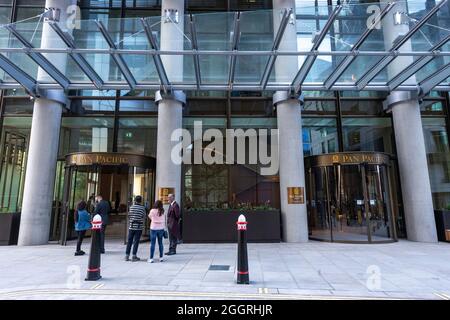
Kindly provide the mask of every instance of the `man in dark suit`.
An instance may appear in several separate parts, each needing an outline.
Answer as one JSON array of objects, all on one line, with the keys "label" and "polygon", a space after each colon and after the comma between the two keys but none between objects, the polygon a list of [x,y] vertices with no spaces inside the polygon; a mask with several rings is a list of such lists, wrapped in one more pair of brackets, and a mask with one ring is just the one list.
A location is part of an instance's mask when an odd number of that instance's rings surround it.
[{"label": "man in dark suit", "polygon": [[97,204],[95,208],[95,214],[99,214],[101,216],[102,220],[102,227],[100,235],[100,241],[101,245],[100,249],[101,253],[105,253],[105,249],[104,245],[105,241],[105,235],[106,227],[109,222],[109,215],[111,210],[108,201],[104,200],[103,199],[101,195],[97,195],[96,198],[96,202]]},{"label": "man in dark suit", "polygon": [[176,254],[176,249],[178,241],[180,238],[180,229],[179,224],[181,216],[179,204],[175,200],[174,194],[169,194],[168,197],[169,203],[170,203],[167,215],[167,224],[169,236],[169,241],[170,243],[169,248],[169,252],[166,253],[166,255],[172,255]]}]

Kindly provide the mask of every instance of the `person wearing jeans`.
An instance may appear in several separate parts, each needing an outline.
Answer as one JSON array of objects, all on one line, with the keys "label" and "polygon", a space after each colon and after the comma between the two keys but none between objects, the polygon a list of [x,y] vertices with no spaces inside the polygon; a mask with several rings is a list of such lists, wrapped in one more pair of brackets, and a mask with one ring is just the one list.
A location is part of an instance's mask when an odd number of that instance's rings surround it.
[{"label": "person wearing jeans", "polygon": [[145,208],[142,204],[142,196],[135,196],[135,203],[130,207],[129,212],[129,231],[127,244],[126,251],[125,261],[129,261],[129,256],[131,251],[131,247],[133,244],[132,258],[132,262],[141,260],[137,255],[138,248],[144,225],[144,221],[146,212]]},{"label": "person wearing jeans", "polygon": [[75,229],[77,233],[78,236],[76,249],[75,256],[85,255],[85,252],[81,250],[81,247],[86,231],[92,227],[90,220],[90,215],[86,210],[87,205],[85,201],[79,201],[81,202],[77,205],[77,209],[75,212]]},{"label": "person wearing jeans", "polygon": [[160,262],[164,261],[163,260],[163,238],[165,230],[165,219],[163,205],[161,201],[157,200],[154,204],[153,208],[150,210],[149,217],[151,220],[151,227],[150,225],[151,235],[150,257],[148,262],[153,263],[154,251],[155,251],[156,239],[158,240]]},{"label": "person wearing jeans", "polygon": [[137,253],[141,236],[142,234],[142,230],[135,230],[129,229],[127,245],[126,250],[126,256],[124,260],[129,261],[130,252],[132,252],[132,262],[141,260],[139,259],[141,258],[137,257]]}]

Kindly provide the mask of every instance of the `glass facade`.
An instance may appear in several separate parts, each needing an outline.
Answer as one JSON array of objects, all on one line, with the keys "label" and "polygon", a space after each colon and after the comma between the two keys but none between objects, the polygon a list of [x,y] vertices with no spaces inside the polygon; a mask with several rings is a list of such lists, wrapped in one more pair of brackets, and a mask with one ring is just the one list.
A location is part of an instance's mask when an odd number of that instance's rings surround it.
[{"label": "glass facade", "polygon": [[[68,91],[70,104],[64,109],[61,126],[58,169],[55,190],[55,202],[61,201],[64,172],[63,159],[66,154],[76,152],[123,152],[156,157],[157,109],[154,90],[79,90]],[[309,156],[348,151],[364,151],[385,152],[396,156],[395,141],[391,115],[383,110],[384,93],[373,91],[307,91],[302,109],[302,132],[304,156]],[[189,209],[252,207],[280,208],[279,175],[266,177],[258,174],[258,166],[193,164],[183,166],[182,186],[184,206]],[[204,128],[211,127],[222,129],[271,129],[277,127],[276,114],[270,91],[187,91],[187,102],[183,112],[183,127],[191,130],[194,120],[202,120]],[[33,105],[24,89],[2,90],[1,98],[0,193],[0,212],[20,212]],[[273,40],[273,25],[255,23],[265,19],[272,8],[272,1],[186,1],[186,13],[221,12],[215,21],[209,16],[197,16],[199,50],[230,50],[222,46],[226,41],[213,41],[219,39],[229,39],[235,10],[244,11],[241,28],[240,50],[269,51]],[[341,1],[297,0],[297,23],[297,46],[300,51],[310,50],[317,30],[321,30],[334,5],[343,4],[344,8],[319,48],[324,51],[350,50],[366,28],[366,22],[371,13],[367,8],[378,1],[360,1],[362,6],[351,6],[359,1]],[[448,93],[432,92],[422,103],[423,128],[426,146],[428,165],[435,209],[450,207],[450,191],[449,100]],[[109,20],[108,30],[123,47],[146,49],[148,45],[143,35],[135,36],[137,17],[160,16],[162,1],[79,1],[82,19]],[[0,24],[36,17],[44,8],[44,0],[12,1],[0,1]],[[268,56],[258,55],[237,58],[235,83],[243,85],[260,81]],[[230,60],[220,55],[213,57],[200,57],[203,84],[225,83],[228,79]],[[344,57],[322,55],[317,57],[304,81],[311,83],[326,81]],[[158,81],[153,60],[147,55],[124,56],[136,80],[144,82]],[[355,84],[370,67],[378,64],[382,57],[373,55],[357,57],[336,81],[346,84]],[[445,27],[450,28],[449,7],[443,9],[433,18],[444,30],[431,39],[424,36],[434,32],[425,30],[412,39],[417,50],[427,50],[447,35]],[[85,59],[93,65],[105,81],[124,81],[118,67],[108,54],[98,55],[86,54]],[[77,44],[80,48],[108,48],[100,32],[93,32],[95,26],[85,25],[78,31]],[[394,215],[399,237],[405,236],[401,197],[396,161],[389,173],[395,186]],[[382,41],[381,31],[375,31],[365,43],[365,50],[389,50]],[[427,1],[407,1],[415,18],[419,19],[425,14]],[[418,81],[422,80],[448,61],[443,57],[419,72]],[[71,62],[68,66],[71,81],[87,81],[86,77],[76,64]],[[185,58],[183,81],[195,83],[195,74],[192,62]],[[26,56],[18,54],[14,63],[29,67],[29,72],[34,74],[38,66]],[[384,70],[374,81],[385,82],[395,77]],[[267,83],[274,83],[275,75],[271,74]],[[38,37],[32,39],[33,43],[41,41]],[[299,66],[306,57],[299,57]],[[123,19],[121,24],[112,18]],[[31,40],[32,33],[27,32],[27,37]]]},{"label": "glass facade", "polygon": [[[372,1],[331,1],[300,1],[295,15],[283,20],[291,23],[296,19],[297,37],[295,43],[291,40],[284,41],[299,50],[295,53],[273,41],[285,37],[282,33],[276,38],[279,23],[269,1],[251,1],[242,6],[243,1],[217,1],[210,3],[205,1],[185,2],[185,12],[193,15],[192,31],[189,14],[184,19],[184,25],[178,28],[177,55],[183,58],[182,71],[160,79],[161,69],[170,54],[158,53],[158,60],[141,50],[153,50],[154,44],[150,45],[144,28],[146,24],[156,44],[161,42],[160,2],[98,1],[80,1],[80,15],[74,29],[65,26],[53,27],[69,30],[70,38],[59,31],[60,42],[73,49],[85,49],[75,57],[72,53],[67,55],[67,67],[59,70],[68,79],[70,89],[98,88],[100,82],[109,86],[133,87],[137,84],[148,89],[159,90],[161,80],[164,86],[182,90],[196,90],[198,85],[213,86],[227,92],[231,81],[234,87],[243,90],[249,87],[260,86],[274,90],[286,90],[291,86],[301,85],[305,92],[323,84],[327,89],[344,90],[388,90],[399,87],[411,90],[405,82],[409,77],[397,82],[408,72],[407,67],[420,65],[413,74],[426,93],[436,86],[447,88],[447,79],[434,75],[437,71],[447,68],[450,58],[446,53],[432,58],[431,52],[448,49],[450,15],[448,5],[441,5],[436,1],[411,0],[394,2],[386,8],[386,2]],[[35,1],[25,4],[18,1],[9,15],[4,15],[5,22],[14,22],[15,36],[10,35],[11,28],[0,25],[0,48],[23,48],[23,38],[28,46],[40,47],[43,28],[41,13],[44,1]],[[5,55],[22,70],[34,79],[37,75],[38,62],[26,52],[18,50],[12,53],[5,51]],[[374,113],[380,110],[367,102],[356,106],[349,103],[342,103],[342,112]],[[416,27],[399,42],[389,37],[392,27],[406,23]],[[297,73],[276,74],[273,62],[280,64],[299,64],[292,69],[302,66]],[[50,76],[54,72],[47,67],[46,85],[58,87],[61,82]],[[3,75],[5,82],[16,83],[17,77],[9,72]],[[62,55],[49,46],[46,55],[51,59]],[[80,58],[94,68],[86,73],[86,66],[80,65]],[[233,37],[235,24],[239,25],[239,37]],[[395,22],[390,21],[388,13],[397,13]],[[389,51],[401,52],[402,56],[394,57]],[[110,48],[126,53],[110,54]],[[237,23],[235,10],[241,10]],[[429,54],[415,55],[419,52],[429,51]],[[382,12],[379,22],[375,18]],[[317,55],[308,54],[312,49]],[[252,54],[241,54],[247,50]]]},{"label": "glass facade", "polygon": [[450,179],[449,175],[450,153],[448,137],[448,95],[446,99],[434,100],[430,100],[423,104],[422,111],[423,115],[422,122],[427,156],[428,168],[432,191],[433,203],[435,210],[440,209],[446,209],[450,208]]}]

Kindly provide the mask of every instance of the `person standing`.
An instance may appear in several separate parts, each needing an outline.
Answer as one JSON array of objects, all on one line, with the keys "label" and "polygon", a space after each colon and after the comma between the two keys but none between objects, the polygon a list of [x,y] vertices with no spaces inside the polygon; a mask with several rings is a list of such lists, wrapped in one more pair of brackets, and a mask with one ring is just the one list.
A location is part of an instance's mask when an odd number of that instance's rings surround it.
[{"label": "person standing", "polygon": [[128,216],[129,220],[129,228],[128,239],[126,248],[126,252],[125,261],[129,261],[129,257],[132,245],[133,245],[132,256],[132,262],[138,261],[141,259],[137,255],[138,248],[144,225],[145,216],[146,212],[145,208],[142,204],[142,196],[136,196],[135,199],[134,204],[130,207]]},{"label": "person standing", "polygon": [[151,220],[151,227],[150,225],[151,238],[150,257],[148,262],[153,263],[153,259],[155,248],[157,238],[158,242],[160,258],[159,257],[160,262],[163,262],[163,240],[165,225],[165,221],[164,210],[162,202],[163,201],[157,200],[154,204],[153,208],[150,210],[149,217]]},{"label": "person standing", "polygon": [[97,204],[95,208],[95,214],[99,214],[101,216],[102,220],[102,228],[100,234],[100,250],[103,255],[105,252],[105,247],[104,245],[105,241],[105,237],[106,227],[109,222],[109,215],[111,210],[108,201],[104,200],[102,196],[97,194],[96,199]]},{"label": "person standing", "polygon": [[88,200],[87,204],[87,208],[86,208],[89,213],[94,213],[95,209],[95,195],[96,194],[92,193]]},{"label": "person standing", "polygon": [[116,214],[120,213],[119,209],[120,203],[120,192],[118,191],[116,191],[115,195],[115,199],[114,206],[115,212]]},{"label": "person standing", "polygon": [[75,229],[78,236],[76,249],[75,256],[80,256],[85,254],[85,252],[81,250],[81,246],[87,229],[88,231],[92,227],[91,223],[90,214],[86,210],[87,205],[85,201],[80,201],[75,212]]},{"label": "person standing", "polygon": [[165,255],[172,255],[176,254],[176,249],[178,241],[180,238],[180,229],[179,224],[181,216],[180,212],[180,208],[178,204],[175,200],[174,194],[168,194],[168,198],[170,205],[168,209],[167,218],[167,224],[169,236],[169,250]]}]

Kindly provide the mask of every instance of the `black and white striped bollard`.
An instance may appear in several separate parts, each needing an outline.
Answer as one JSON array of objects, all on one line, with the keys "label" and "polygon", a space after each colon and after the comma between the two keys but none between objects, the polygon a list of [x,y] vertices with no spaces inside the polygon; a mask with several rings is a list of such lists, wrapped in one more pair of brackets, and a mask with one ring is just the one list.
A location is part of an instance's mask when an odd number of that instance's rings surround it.
[{"label": "black and white striped bollard", "polygon": [[89,262],[87,273],[86,281],[95,281],[101,279],[100,271],[101,257],[100,248],[100,244],[101,238],[100,234],[102,226],[102,217],[98,214],[94,216],[92,223],[91,247],[90,251]]},{"label": "black and white striped bollard", "polygon": [[238,219],[237,223],[238,237],[238,249],[237,281],[238,284],[249,284],[248,258],[247,251],[247,238],[246,236],[247,224],[245,216],[241,214]]}]

